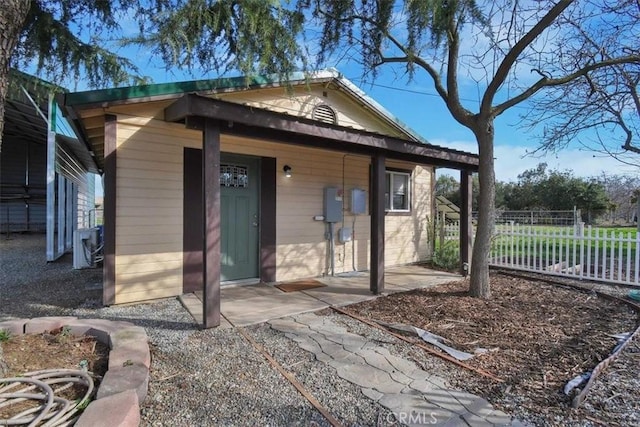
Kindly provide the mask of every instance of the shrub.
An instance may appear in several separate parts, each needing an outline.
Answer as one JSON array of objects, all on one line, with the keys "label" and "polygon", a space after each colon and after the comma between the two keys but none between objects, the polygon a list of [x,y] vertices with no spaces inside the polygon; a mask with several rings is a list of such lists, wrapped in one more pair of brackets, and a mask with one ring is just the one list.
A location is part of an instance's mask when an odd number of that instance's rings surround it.
[{"label": "shrub", "polygon": [[457,271],[459,267],[459,243],[456,241],[446,241],[443,245],[435,248],[432,260],[434,266],[450,271]]}]

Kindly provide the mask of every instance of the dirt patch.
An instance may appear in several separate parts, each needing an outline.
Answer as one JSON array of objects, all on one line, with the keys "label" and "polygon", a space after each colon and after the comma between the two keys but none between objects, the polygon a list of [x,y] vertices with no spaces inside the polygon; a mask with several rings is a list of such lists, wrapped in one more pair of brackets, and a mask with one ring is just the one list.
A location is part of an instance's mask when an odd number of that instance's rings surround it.
[{"label": "dirt patch", "polygon": [[[565,384],[574,377],[590,371],[613,351],[617,341],[610,335],[632,331],[636,326],[639,317],[628,307],[600,298],[593,294],[555,286],[527,279],[514,278],[494,273],[491,278],[492,298],[488,300],[467,297],[468,283],[462,280],[433,288],[402,293],[350,306],[349,310],[362,316],[392,323],[403,323],[417,326],[446,338],[452,347],[474,353],[479,349],[485,351],[465,363],[490,372],[504,379],[503,384],[475,375],[464,375],[450,379],[452,385],[483,396],[508,412],[543,417],[548,423],[558,415],[564,416],[568,411],[577,416],[585,414],[570,408],[572,396],[565,396],[562,391]],[[603,419],[614,421],[615,414],[601,413]],[[638,377],[638,366],[630,376]]]},{"label": "dirt patch", "polygon": [[[8,340],[1,343],[5,360],[9,370],[6,377],[20,376],[27,372],[48,369],[86,369],[96,375],[93,381],[97,384],[108,368],[108,347],[98,341],[94,337],[86,336],[76,336],[69,334],[65,329],[61,328],[50,333],[10,336]],[[75,400],[83,397],[86,388],[80,386],[67,389],[59,396],[69,400]],[[0,419],[9,417],[9,409],[0,409]],[[21,409],[14,405],[10,409],[12,414]]]}]

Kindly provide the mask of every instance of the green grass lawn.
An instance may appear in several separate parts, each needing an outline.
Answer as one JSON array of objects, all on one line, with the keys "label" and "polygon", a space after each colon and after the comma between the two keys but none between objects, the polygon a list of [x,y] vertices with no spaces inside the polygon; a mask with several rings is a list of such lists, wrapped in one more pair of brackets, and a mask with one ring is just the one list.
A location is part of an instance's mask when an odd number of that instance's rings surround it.
[{"label": "green grass lawn", "polygon": [[573,227],[535,226],[521,226],[513,227],[509,225],[497,225],[492,247],[494,253],[511,254],[513,248],[512,255],[518,257],[529,256],[535,246],[536,257],[552,257],[555,249],[556,258],[561,255],[566,259],[567,247],[572,258],[574,250],[578,253],[584,251],[585,256],[590,252],[594,258],[596,251],[601,255],[619,257],[622,250],[622,257],[630,257],[634,260],[637,249],[637,231],[636,227],[584,228],[584,237],[575,239]]},{"label": "green grass lawn", "polygon": [[[608,258],[612,255],[618,258],[622,247],[622,257],[630,256],[633,262],[638,247],[637,242],[638,231],[636,227],[584,227],[584,237],[575,239],[573,227],[551,226],[544,225],[538,226],[522,225],[516,226],[497,224],[492,244],[492,253],[497,254],[502,250],[502,255],[509,255],[513,251],[513,255],[517,257],[529,256],[535,246],[536,257],[542,257],[546,259],[547,253],[552,257],[555,249],[556,259],[561,252],[565,259],[568,246],[570,256],[573,256],[574,246],[577,253],[584,251],[585,256],[590,252],[593,258],[597,250],[601,259],[603,252]],[[457,246],[457,237],[447,239],[446,248],[441,249],[451,252],[451,245]],[[440,249],[440,243],[437,237],[436,242],[436,250]]]}]

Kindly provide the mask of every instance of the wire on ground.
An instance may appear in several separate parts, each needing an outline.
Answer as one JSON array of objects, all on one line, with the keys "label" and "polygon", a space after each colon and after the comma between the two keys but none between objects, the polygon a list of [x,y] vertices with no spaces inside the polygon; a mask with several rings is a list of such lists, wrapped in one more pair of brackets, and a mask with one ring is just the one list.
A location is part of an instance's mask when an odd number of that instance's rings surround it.
[{"label": "wire on ground", "polygon": [[241,328],[235,328],[255,349],[259,351],[268,362],[283,376],[322,414],[333,427],[342,427],[342,424],[307,390],[304,387],[295,377],[295,376],[284,369],[269,353],[246,332]]},{"label": "wire on ground", "polygon": [[330,307],[337,312],[352,318],[389,334],[401,340],[416,346],[429,353],[480,375],[498,382],[504,382],[504,380],[491,373],[478,368],[476,368],[460,361],[448,355],[432,349],[423,344],[391,331],[374,322],[350,312],[338,307]]}]

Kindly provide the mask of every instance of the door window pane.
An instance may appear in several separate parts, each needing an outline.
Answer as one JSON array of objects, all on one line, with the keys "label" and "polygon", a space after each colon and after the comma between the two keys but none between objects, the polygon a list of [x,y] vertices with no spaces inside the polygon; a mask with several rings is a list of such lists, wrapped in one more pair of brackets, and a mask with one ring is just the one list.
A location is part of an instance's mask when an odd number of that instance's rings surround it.
[{"label": "door window pane", "polygon": [[246,166],[223,164],[221,164],[220,169],[220,185],[224,187],[247,188],[248,186],[248,171]]}]

